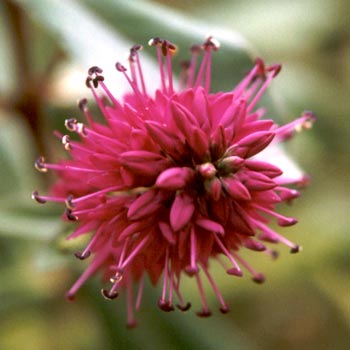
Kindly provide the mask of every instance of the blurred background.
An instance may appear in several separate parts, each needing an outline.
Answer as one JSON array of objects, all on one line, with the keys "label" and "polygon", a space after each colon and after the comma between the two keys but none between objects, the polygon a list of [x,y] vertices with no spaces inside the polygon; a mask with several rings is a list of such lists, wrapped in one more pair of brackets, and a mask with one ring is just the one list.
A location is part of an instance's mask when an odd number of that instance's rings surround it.
[{"label": "blurred background", "polygon": [[[1,0],[0,5],[0,173],[0,350],[31,350],[142,349],[299,349],[350,349],[350,204],[349,148],[350,132],[350,9],[348,0],[215,0],[159,0],[155,1],[85,0]],[[225,316],[217,312],[209,319],[198,319],[193,312],[164,314],[155,307],[159,290],[148,288],[141,311],[138,315],[139,327],[133,331],[125,328],[125,308],[123,299],[110,303],[100,297],[99,277],[83,286],[76,303],[67,302],[63,295],[85,266],[72,257],[72,253],[81,247],[82,242],[65,242],[64,238],[71,228],[60,221],[62,208],[52,205],[40,206],[31,202],[30,195],[33,189],[45,192],[53,178],[35,172],[33,162],[41,154],[54,161],[63,155],[62,146],[53,135],[53,130],[64,130],[63,123],[67,117],[80,117],[76,100],[90,95],[84,84],[87,67],[97,64],[105,68],[107,81],[120,96],[125,89],[113,68],[116,61],[126,59],[128,48],[135,43],[145,44],[153,36],[165,37],[180,46],[178,61],[189,55],[186,48],[192,43],[200,43],[207,34],[214,34],[221,40],[222,48],[214,57],[213,89],[227,89],[233,86],[252,65],[254,57],[261,56],[269,63],[280,63],[284,66],[266,99],[270,116],[283,123],[296,117],[305,109],[313,111],[319,119],[312,130],[300,134],[287,145],[288,152],[311,177],[311,184],[293,205],[279,208],[288,215],[298,217],[299,224],[281,232],[304,247],[300,254],[290,255],[285,247],[279,247],[280,259],[274,261],[255,253],[249,255],[249,260],[258,270],[266,272],[267,282],[261,286],[251,283],[250,278],[236,279],[217,273],[220,288],[231,306],[231,312]],[[154,72],[153,50],[147,49],[141,54],[151,80]],[[184,286],[186,295],[192,300],[196,298],[195,286],[190,279]],[[214,296],[209,293],[212,304],[216,303]]]}]

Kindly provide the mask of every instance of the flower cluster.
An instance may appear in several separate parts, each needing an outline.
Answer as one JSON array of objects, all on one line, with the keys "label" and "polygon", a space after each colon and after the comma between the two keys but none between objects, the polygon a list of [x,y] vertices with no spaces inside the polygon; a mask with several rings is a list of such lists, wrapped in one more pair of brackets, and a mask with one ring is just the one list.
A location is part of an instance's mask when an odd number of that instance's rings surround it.
[{"label": "flower cluster", "polygon": [[149,45],[156,47],[160,76],[160,88],[151,96],[147,89],[139,58],[140,46],[131,47],[128,69],[118,62],[116,68],[130,84],[131,91],[120,100],[116,99],[105,84],[101,69],[95,66],[89,69],[86,83],[105,119],[104,124],[94,121],[84,98],[78,105],[85,115],[86,123],[71,119],[66,120],[65,128],[79,136],[79,141],[72,140],[68,135],[56,134],[71,157],[56,164],[49,163],[41,156],[34,165],[41,172],[53,170],[58,178],[50,196],[43,196],[34,191],[33,198],[41,204],[48,201],[62,203],[66,206],[64,219],[79,223],[70,238],[91,233],[91,240],[83,251],[75,254],[80,259],[85,259],[92,255],[90,265],[66,294],[71,300],[85,281],[98,271],[102,271],[105,280],[110,282],[110,287],[101,291],[106,299],[115,299],[123,288],[127,293],[128,326],[136,326],[134,311],[140,308],[145,276],[155,285],[161,280],[162,288],[158,304],[163,311],[174,311],[174,298],[178,309],[185,311],[190,307],[181,293],[180,282],[184,275],[193,276],[197,285],[201,307],[198,317],[211,315],[203,286],[203,278],[207,279],[219,300],[221,313],[230,310],[209,270],[210,258],[219,259],[228,275],[243,276],[242,268],[248,271],[256,283],[264,282],[264,275],[256,271],[239,253],[243,247],[275,256],[275,252],[264,243],[284,243],[294,254],[300,247],[267,226],[271,219],[276,219],[279,226],[289,226],[297,223],[296,219],[280,215],[274,210],[277,204],[290,201],[299,196],[299,191],[287,186],[302,184],[305,180],[303,176],[294,177],[282,172],[273,158],[270,162],[259,159],[259,153],[275,144],[292,137],[297,130],[310,127],[315,118],[311,112],[304,112],[301,117],[283,126],[277,126],[273,120],[262,118],[265,110],[256,107],[261,96],[280,69],[280,65],[265,66],[261,59],[257,59],[253,68],[232,91],[210,93],[212,52],[219,49],[219,43],[210,36],[203,44],[191,47],[192,59],[184,64],[179,89],[175,89],[172,68],[172,56],[177,49],[171,42],[158,38],[151,39]]}]

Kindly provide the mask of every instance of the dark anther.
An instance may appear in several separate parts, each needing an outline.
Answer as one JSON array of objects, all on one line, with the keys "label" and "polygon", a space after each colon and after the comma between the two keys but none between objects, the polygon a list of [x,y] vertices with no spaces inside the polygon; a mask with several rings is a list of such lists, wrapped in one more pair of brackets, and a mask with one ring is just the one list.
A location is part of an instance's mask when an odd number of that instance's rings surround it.
[{"label": "dark anther", "polygon": [[99,67],[97,66],[94,66],[90,67],[88,71],[88,75],[90,76],[94,74],[100,74],[104,71]]},{"label": "dark anther", "polygon": [[176,306],[180,311],[184,312],[188,311],[191,307],[191,303],[188,302],[184,305],[176,304]]},{"label": "dark anther", "polygon": [[68,292],[65,294],[66,299],[70,301],[74,301],[75,299],[75,294]]},{"label": "dark anther", "polygon": [[127,69],[119,62],[118,61],[115,65],[116,69],[120,72],[125,72]]},{"label": "dark anther", "polygon": [[98,87],[98,83],[104,81],[104,77],[99,75],[97,76],[93,79],[93,84],[96,89]]},{"label": "dark anther", "polygon": [[71,209],[66,209],[65,212],[65,214],[68,220],[71,221],[77,221],[78,219],[78,217],[73,214]]},{"label": "dark anther", "polygon": [[236,268],[231,268],[226,271],[227,273],[227,274],[236,276],[240,277],[244,276],[243,275],[242,271]]},{"label": "dark anther", "polygon": [[138,324],[137,323],[134,319],[133,321],[129,321],[127,324],[127,328],[130,329],[136,328]]},{"label": "dark anther", "polygon": [[64,146],[65,150],[70,151],[71,149],[70,139],[69,135],[64,135],[62,138],[62,143]]},{"label": "dark anther", "polygon": [[198,54],[202,51],[202,47],[200,45],[196,44],[195,44],[191,46],[190,50],[192,54]]},{"label": "dark anther", "polygon": [[202,46],[204,50],[210,48],[216,51],[218,50],[220,46],[220,42],[216,39],[211,36],[209,36],[203,44]]},{"label": "dark anther", "polygon": [[42,157],[40,157],[35,161],[34,165],[37,170],[41,172],[47,172],[47,167],[46,169],[44,162],[45,164],[45,158],[41,156]]},{"label": "dark anther", "polygon": [[230,310],[228,306],[226,305],[220,307],[220,312],[224,314],[228,313]]},{"label": "dark anther", "polygon": [[76,123],[77,125],[77,120],[73,118],[70,118],[65,120],[65,126],[68,131],[74,132],[75,131]]},{"label": "dark anther", "polygon": [[74,199],[73,195],[69,194],[66,199],[65,202],[67,208],[72,210],[73,208],[74,210],[74,206],[73,199]]},{"label": "dark anther", "polygon": [[133,46],[130,49],[129,61],[133,62],[135,61],[135,57],[137,53],[137,51],[142,50],[143,48],[143,46],[138,44]]},{"label": "dark anther", "polygon": [[203,308],[203,310],[196,312],[196,314],[197,316],[202,318],[206,317],[210,317],[212,314],[212,312],[208,309],[204,310]]},{"label": "dark anther", "polygon": [[180,62],[180,67],[185,70],[188,70],[189,69],[191,64],[190,61],[186,60]]},{"label": "dark anther", "polygon": [[81,111],[85,111],[84,110],[86,107],[88,102],[86,98],[82,98],[84,99],[80,99],[78,102],[78,106]]},{"label": "dark anther", "polygon": [[89,256],[90,258],[91,252],[89,249],[88,251],[87,251],[84,253],[78,252],[74,253],[75,257],[81,260],[84,260],[88,258]]},{"label": "dark anther", "polygon": [[301,247],[299,245],[295,245],[292,249],[291,247],[290,253],[294,254],[299,252],[301,251]]},{"label": "dark anther", "polygon": [[35,200],[37,203],[42,204],[46,203],[46,200],[42,199],[39,195],[38,191],[34,191],[32,194],[32,196],[31,196],[33,200]]},{"label": "dark anther", "polygon": [[158,304],[159,308],[163,311],[167,312],[174,311],[174,307],[173,306],[170,302],[162,300],[163,299],[159,299]]},{"label": "dark anther", "polygon": [[260,75],[265,76],[265,66],[264,62],[261,58],[257,57],[259,58],[256,58],[255,64],[258,66],[258,70],[257,75]]},{"label": "dark anther", "polygon": [[118,297],[119,293],[115,291],[110,291],[103,289],[101,289],[101,293],[103,297],[107,300],[112,300]]},{"label": "dark anther", "polygon": [[273,77],[276,77],[281,70],[282,68],[283,67],[279,64],[275,64],[273,65],[272,65],[266,68],[266,71],[273,72]]},{"label": "dark anther", "polygon": [[252,279],[255,283],[260,284],[264,283],[265,281],[265,276],[263,274],[259,273],[260,274],[255,275]]},{"label": "dark anther", "polygon": [[279,252],[275,250],[272,250],[271,252],[271,256],[273,259],[277,259],[279,256]]},{"label": "dark anther", "polygon": [[192,276],[196,275],[199,271],[199,269],[196,265],[195,267],[188,265],[190,266],[185,267],[185,271],[188,275],[192,277]]},{"label": "dark anther", "polygon": [[91,88],[91,82],[93,79],[89,76],[88,76],[85,81],[85,85],[89,88]]},{"label": "dark anther", "polygon": [[148,43],[149,46],[157,46],[162,44],[163,43],[163,39],[162,39],[158,37],[153,37],[155,38],[150,39]]}]

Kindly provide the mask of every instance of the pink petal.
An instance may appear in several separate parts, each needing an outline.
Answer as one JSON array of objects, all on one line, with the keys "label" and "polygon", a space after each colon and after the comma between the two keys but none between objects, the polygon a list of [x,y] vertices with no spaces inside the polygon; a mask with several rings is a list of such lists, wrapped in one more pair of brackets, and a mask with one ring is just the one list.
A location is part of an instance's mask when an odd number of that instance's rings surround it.
[{"label": "pink petal", "polygon": [[195,172],[191,169],[186,167],[173,167],[175,168],[170,168],[163,171],[158,177],[156,181],[156,187],[171,190],[175,190],[183,188],[193,176]]},{"label": "pink petal", "polygon": [[170,210],[170,225],[174,231],[178,231],[188,224],[192,217],[195,209],[195,207],[193,203],[193,199],[185,193],[181,191],[181,193],[176,195]]}]

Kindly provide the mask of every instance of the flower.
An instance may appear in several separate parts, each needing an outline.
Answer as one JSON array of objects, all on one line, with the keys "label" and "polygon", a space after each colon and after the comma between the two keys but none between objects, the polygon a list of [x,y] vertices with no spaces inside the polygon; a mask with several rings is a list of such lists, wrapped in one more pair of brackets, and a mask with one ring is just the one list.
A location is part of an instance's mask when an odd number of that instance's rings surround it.
[{"label": "flower", "polygon": [[[265,242],[286,244],[294,254],[300,248],[268,226],[271,219],[276,219],[279,226],[290,226],[298,221],[275,212],[276,204],[290,201],[299,196],[299,191],[287,186],[302,184],[306,180],[302,174],[283,172],[275,163],[276,159],[266,159],[267,149],[273,149],[280,142],[290,138],[302,128],[309,128],[314,120],[312,112],[304,112],[301,117],[283,126],[277,126],[273,120],[262,118],[265,110],[256,107],[262,94],[281,69],[280,65],[265,66],[261,59],[257,59],[253,68],[231,92],[210,93],[212,53],[219,48],[219,43],[211,36],[200,46],[192,46],[192,60],[184,65],[179,90],[175,89],[172,68],[172,56],[177,47],[168,41],[158,38],[151,39],[149,44],[156,47],[159,66],[161,86],[152,97],[147,91],[139,58],[140,46],[131,47],[129,59],[129,71],[118,61],[116,68],[130,84],[131,90],[121,101],[117,100],[105,84],[101,68],[94,66],[89,69],[86,82],[105,120],[104,124],[94,120],[88,108],[86,99],[80,100],[79,105],[85,116],[86,124],[73,119],[66,120],[65,125],[69,131],[78,134],[80,141],[71,140],[69,136],[57,133],[71,158],[52,165],[41,156],[34,165],[40,171],[54,170],[58,178],[50,196],[42,196],[34,191],[33,198],[41,204],[47,201],[65,203],[64,219],[79,223],[70,238],[92,233],[92,238],[84,250],[75,254],[81,260],[93,255],[90,265],[66,294],[71,300],[85,281],[98,271],[103,271],[104,279],[110,282],[110,287],[101,291],[106,299],[114,299],[123,288],[127,291],[128,327],[136,326],[134,311],[140,308],[145,276],[155,285],[161,280],[162,288],[158,304],[163,311],[174,311],[174,298],[179,309],[185,311],[190,307],[181,293],[180,282],[183,275],[194,276],[198,289],[201,309],[196,315],[205,317],[211,314],[204,291],[202,279],[206,278],[217,296],[222,314],[228,312],[229,308],[210,272],[209,263],[211,258],[219,260],[229,275],[242,277],[242,267],[251,274],[254,281],[261,284],[265,276],[257,271],[238,253],[243,247],[275,256],[275,251],[266,246]],[[139,286],[134,300],[133,285]],[[197,65],[197,59],[203,54],[202,61]]]}]

